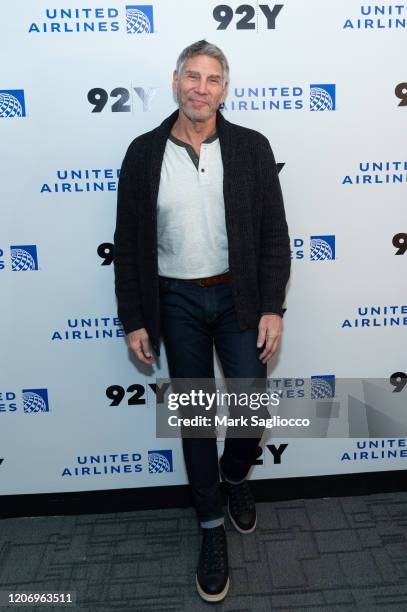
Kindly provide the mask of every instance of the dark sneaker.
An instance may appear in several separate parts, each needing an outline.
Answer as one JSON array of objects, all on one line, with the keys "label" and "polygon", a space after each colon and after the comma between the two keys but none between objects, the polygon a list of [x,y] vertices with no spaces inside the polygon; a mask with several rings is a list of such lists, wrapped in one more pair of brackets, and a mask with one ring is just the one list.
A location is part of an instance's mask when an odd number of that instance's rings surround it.
[{"label": "dark sneaker", "polygon": [[224,524],[214,528],[202,528],[203,536],[197,571],[196,578],[197,589],[200,596],[207,602],[219,602],[225,598],[229,588],[229,576],[227,546],[226,535]]},{"label": "dark sneaker", "polygon": [[228,495],[228,514],[235,528],[241,533],[250,533],[255,530],[257,521],[257,516],[254,498],[251,491],[250,486],[247,480],[246,480],[239,484],[233,484],[226,482],[226,488]]}]

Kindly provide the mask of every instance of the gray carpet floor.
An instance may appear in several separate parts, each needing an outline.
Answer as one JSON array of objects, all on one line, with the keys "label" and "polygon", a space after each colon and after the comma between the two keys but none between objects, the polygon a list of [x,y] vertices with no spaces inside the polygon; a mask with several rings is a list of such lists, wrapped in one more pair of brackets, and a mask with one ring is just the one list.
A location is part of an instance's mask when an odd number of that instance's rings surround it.
[{"label": "gray carpet floor", "polygon": [[357,497],[303,500],[258,504],[258,528],[252,535],[237,534],[227,519],[227,530],[231,571],[231,588],[223,603],[209,604],[201,601],[195,590],[195,570],[201,540],[193,509],[177,509],[90,515],[7,519],[0,520],[0,591],[76,591],[77,603],[71,606],[15,606],[1,609],[28,611],[35,610],[54,611],[71,609],[86,612],[110,611],[125,612],[198,612],[213,609],[230,612],[305,611],[314,610],[343,612],[381,610],[407,610],[407,492]]}]

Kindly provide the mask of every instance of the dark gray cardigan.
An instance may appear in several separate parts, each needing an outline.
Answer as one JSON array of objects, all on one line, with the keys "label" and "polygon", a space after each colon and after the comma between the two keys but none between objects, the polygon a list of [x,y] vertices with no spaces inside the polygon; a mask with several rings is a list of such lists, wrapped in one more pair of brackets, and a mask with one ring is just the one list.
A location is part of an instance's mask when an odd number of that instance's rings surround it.
[{"label": "dark gray cardigan", "polygon": [[[262,311],[283,314],[282,308],[291,264],[289,239],[282,195],[275,160],[268,140],[258,132],[231,123],[217,112],[217,130],[221,148],[224,176],[223,186],[231,282],[240,329],[256,328]],[[115,290],[118,301],[118,315],[126,333],[143,327],[147,329],[154,350],[158,355],[160,332],[157,240],[157,200],[162,162],[167,139],[178,116],[178,109],[158,127],[134,139],[129,146],[122,164],[118,188],[117,216],[114,243]]]}]

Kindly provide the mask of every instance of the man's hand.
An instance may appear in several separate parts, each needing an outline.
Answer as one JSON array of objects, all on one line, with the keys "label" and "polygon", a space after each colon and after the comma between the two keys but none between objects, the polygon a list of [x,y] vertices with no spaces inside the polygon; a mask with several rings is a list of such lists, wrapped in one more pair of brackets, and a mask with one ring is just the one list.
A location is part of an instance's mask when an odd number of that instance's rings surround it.
[{"label": "man's hand", "polygon": [[149,337],[147,332],[145,328],[141,328],[127,334],[126,338],[129,347],[140,361],[148,365],[152,365],[154,362],[151,352],[150,347]]},{"label": "man's hand", "polygon": [[258,349],[264,345],[264,349],[259,357],[264,365],[278,349],[280,342],[282,323],[282,316],[275,314],[265,315],[261,316],[258,328],[259,330],[257,342]]}]

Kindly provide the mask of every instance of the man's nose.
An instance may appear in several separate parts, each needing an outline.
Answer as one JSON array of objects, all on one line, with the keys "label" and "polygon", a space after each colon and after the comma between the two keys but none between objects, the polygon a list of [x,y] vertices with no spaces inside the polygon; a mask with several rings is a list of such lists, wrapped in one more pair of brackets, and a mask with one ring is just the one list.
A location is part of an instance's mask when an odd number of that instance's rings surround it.
[{"label": "man's nose", "polygon": [[206,94],[207,92],[207,83],[205,79],[200,79],[197,85],[196,89],[198,93],[202,94]]}]

